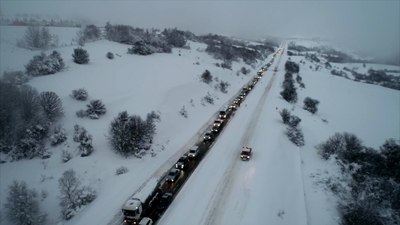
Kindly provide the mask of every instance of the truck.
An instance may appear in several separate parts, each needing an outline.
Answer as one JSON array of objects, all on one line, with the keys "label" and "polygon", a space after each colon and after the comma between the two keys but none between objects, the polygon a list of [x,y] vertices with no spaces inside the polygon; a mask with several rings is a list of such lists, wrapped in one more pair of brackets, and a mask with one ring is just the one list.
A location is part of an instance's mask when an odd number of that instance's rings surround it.
[{"label": "truck", "polygon": [[128,199],[122,207],[123,219],[124,224],[129,225],[135,225],[139,223],[142,218],[150,215],[152,211],[156,206],[161,194],[159,189],[157,188],[158,184],[158,179],[154,178],[149,180],[143,188]]}]

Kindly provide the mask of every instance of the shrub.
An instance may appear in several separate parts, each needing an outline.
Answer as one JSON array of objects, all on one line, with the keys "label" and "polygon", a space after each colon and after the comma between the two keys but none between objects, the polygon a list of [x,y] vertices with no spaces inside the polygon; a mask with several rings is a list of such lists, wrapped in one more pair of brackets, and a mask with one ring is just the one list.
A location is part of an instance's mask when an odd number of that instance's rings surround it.
[{"label": "shrub", "polygon": [[244,67],[242,67],[240,71],[241,71],[242,74],[246,75],[250,73],[250,69],[248,69]]},{"label": "shrub", "polygon": [[44,52],[39,55],[34,56],[26,66],[25,64],[26,72],[27,74],[33,76],[46,75],[53,74],[60,71],[64,69],[65,65],[61,56],[57,51],[53,51],[50,55],[47,56]]},{"label": "shrub", "polygon": [[298,125],[301,121],[302,120],[298,117],[294,115],[291,115],[289,121],[288,120],[288,125],[291,127],[297,127]]},{"label": "shrub", "polygon": [[306,97],[304,100],[304,104],[303,109],[304,109],[312,113],[313,114],[315,114],[318,110],[317,106],[319,103],[319,101],[315,99],[309,98],[311,97]]},{"label": "shrub", "polygon": [[72,53],[73,60],[75,63],[80,64],[88,64],[89,60],[89,55],[87,51],[85,49],[81,48],[75,48],[74,51],[73,55]]},{"label": "shrub", "polygon": [[106,109],[104,104],[103,104],[101,100],[93,100],[86,106],[88,107],[86,111],[88,117],[92,119],[98,119],[100,116],[105,114],[106,113]]},{"label": "shrub", "polygon": [[228,82],[224,81],[220,81],[220,82],[217,87],[218,87],[221,92],[223,93],[227,93],[227,87],[231,86],[230,85]]},{"label": "shrub", "polygon": [[342,161],[346,163],[350,163],[359,161],[362,157],[363,153],[362,152],[363,148],[362,143],[354,134],[350,134],[345,132],[344,134],[336,133],[325,142],[317,146],[319,153],[323,159],[328,159],[331,155],[336,154],[338,158]]},{"label": "shrub", "polygon": [[88,93],[84,88],[80,88],[80,89],[73,90],[71,96],[73,98],[80,101],[86,101],[88,97]]},{"label": "shrub", "polygon": [[185,118],[188,118],[188,113],[186,109],[185,110],[185,106],[182,106],[181,111],[180,109],[179,114]]},{"label": "shrub", "polygon": [[232,65],[231,61],[225,61],[220,64],[221,68],[232,70]]},{"label": "shrub", "polygon": [[203,101],[210,104],[214,104],[214,99],[208,92],[207,95],[203,97]]},{"label": "shrub", "polygon": [[181,48],[181,47],[185,46],[186,42],[185,36],[183,31],[177,30],[176,28],[174,29],[163,29],[165,30],[161,33],[166,37],[166,40],[168,44],[174,46],[172,47],[177,47]]},{"label": "shrub", "polygon": [[128,168],[124,166],[122,166],[116,169],[116,173],[114,174],[119,175],[124,174],[128,172]]},{"label": "shrub", "polygon": [[50,138],[50,142],[52,146],[55,146],[60,144],[67,140],[67,137],[64,129],[60,127],[56,127],[58,128],[55,128],[54,133]]},{"label": "shrub", "polygon": [[210,72],[209,70],[205,70],[201,76],[202,81],[207,84],[211,83],[213,78],[213,77]]},{"label": "shrub", "polygon": [[63,163],[65,163],[69,161],[71,159],[72,159],[73,156],[72,155],[69,151],[65,150],[62,151],[61,159]]},{"label": "shrub", "polygon": [[90,155],[93,151],[94,149],[92,143],[92,137],[87,131],[85,128],[78,125],[75,125],[74,128],[74,134],[73,139],[74,141],[79,143],[79,144],[78,148],[81,154],[81,157],[85,157]]},{"label": "shrub", "polygon": [[299,128],[290,126],[291,127],[287,127],[286,135],[288,136],[289,140],[297,146],[299,147],[304,146],[304,137],[302,132]]},{"label": "shrub", "polygon": [[110,52],[109,51],[106,55],[107,58],[110,59],[114,59],[114,54]]},{"label": "shrub", "polygon": [[280,114],[282,118],[282,120],[284,124],[288,124],[290,120],[291,115],[289,111],[290,110],[284,109],[280,112]]},{"label": "shrub", "polygon": [[79,118],[83,118],[88,116],[87,112],[85,111],[87,110],[80,109],[82,110],[79,110],[76,112],[76,116]]}]

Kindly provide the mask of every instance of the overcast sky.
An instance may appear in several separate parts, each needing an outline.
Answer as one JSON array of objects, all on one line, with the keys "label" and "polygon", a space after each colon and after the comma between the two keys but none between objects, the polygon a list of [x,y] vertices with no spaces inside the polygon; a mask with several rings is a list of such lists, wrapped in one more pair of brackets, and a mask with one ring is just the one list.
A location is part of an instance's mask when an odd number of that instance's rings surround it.
[{"label": "overcast sky", "polygon": [[13,15],[18,13],[56,15],[62,18],[77,19],[83,19],[102,26],[106,22],[127,24],[145,28],[154,28],[175,27],[192,31],[197,34],[214,33],[247,38],[262,38],[266,36],[291,37],[321,37],[330,39],[346,47],[350,46],[354,50],[362,50],[369,53],[375,53],[380,56],[385,55],[400,54],[400,0],[387,1],[383,0],[378,1],[347,1],[343,0],[335,1],[319,1],[315,0],[295,1],[227,1],[149,1],[93,0],[0,0],[0,11],[2,15]]}]

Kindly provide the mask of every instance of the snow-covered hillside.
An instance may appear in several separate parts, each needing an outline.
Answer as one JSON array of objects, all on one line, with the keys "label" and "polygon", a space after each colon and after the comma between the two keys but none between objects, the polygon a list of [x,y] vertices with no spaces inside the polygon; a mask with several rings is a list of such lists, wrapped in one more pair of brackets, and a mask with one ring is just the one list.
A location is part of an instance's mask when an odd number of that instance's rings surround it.
[{"label": "snow-covered hillside", "polygon": [[[245,63],[234,62],[230,71],[213,65],[218,61],[203,51],[206,45],[189,41],[190,49],[173,49],[172,54],[156,54],[148,56],[130,55],[126,53],[129,46],[104,40],[88,43],[83,47],[90,53],[89,65],[76,65],[72,59],[76,29],[51,28],[52,32],[59,36],[59,43],[64,46],[58,48],[67,66],[66,70],[52,75],[33,78],[28,84],[41,91],[55,91],[63,102],[65,117],[59,122],[67,131],[68,141],[58,147],[47,146],[52,154],[49,159],[37,159],[0,163],[0,224],[9,224],[3,213],[9,186],[13,180],[23,180],[40,193],[46,193],[40,202],[41,209],[48,214],[47,224],[61,223],[66,225],[95,224],[99,225],[119,224],[121,206],[131,195],[149,180],[160,177],[191,146],[214,119],[218,110],[226,107],[231,99],[257,72],[251,68],[250,75],[235,74]],[[289,57],[284,53],[274,63],[247,98],[208,154],[196,169],[159,222],[159,224],[307,224],[314,225],[339,223],[335,197],[318,185],[317,181],[337,172],[337,166],[332,162],[322,161],[314,147],[336,132],[349,131],[361,138],[366,146],[379,147],[387,138],[400,138],[400,92],[379,86],[357,82],[331,75],[329,70],[323,69],[316,71],[310,68],[311,62],[300,63],[300,73],[307,88],[298,89],[298,102],[293,105],[283,100],[280,95],[284,73],[284,64]],[[123,110],[142,116],[153,110],[161,114],[151,152],[142,158],[125,158],[113,152],[108,140],[109,124]],[[99,196],[69,221],[61,221],[60,214],[58,180],[64,171],[73,168],[83,184],[92,186]],[[24,70],[24,65],[39,51],[29,51],[17,47],[15,42],[23,36],[24,27],[1,27],[0,57],[0,72],[11,70]],[[285,107],[302,119],[300,126],[304,133],[305,146],[299,148],[288,140],[279,112]],[[84,126],[93,137],[94,153],[88,157],[79,157],[76,143],[71,140],[75,123]],[[98,120],[76,117],[76,111],[84,109],[89,101],[100,98],[106,106],[108,112]],[[226,94],[214,88],[215,79],[210,86],[200,81],[200,76],[207,68],[215,78],[231,83]],[[319,99],[319,112],[314,115],[302,109],[303,101],[306,96]],[[85,102],[78,102],[70,97],[72,89],[85,88],[89,94],[89,100]],[[252,146],[255,152],[250,162],[242,162],[239,158],[240,148],[244,145]],[[61,157],[62,149],[74,153],[72,160],[62,164]],[[208,93],[215,98],[214,104],[203,103],[202,99]],[[115,175],[116,169],[122,166],[128,168],[129,172],[119,176]],[[117,56],[112,61],[106,58],[106,52],[112,52]],[[178,113],[184,106],[188,113],[188,119]],[[305,57],[291,56],[292,61],[299,62]],[[257,69],[270,60],[271,56],[264,62],[258,62]],[[275,67],[279,68],[276,73],[271,70]]]}]

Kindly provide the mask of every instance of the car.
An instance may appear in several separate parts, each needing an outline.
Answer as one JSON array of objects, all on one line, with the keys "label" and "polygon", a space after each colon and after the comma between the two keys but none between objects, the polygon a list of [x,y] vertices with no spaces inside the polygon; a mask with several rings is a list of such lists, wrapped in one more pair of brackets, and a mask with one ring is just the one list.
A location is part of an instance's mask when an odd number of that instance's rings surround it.
[{"label": "car", "polygon": [[223,121],[218,119],[219,120],[215,120],[213,124],[213,127],[220,127],[221,126]]},{"label": "car", "polygon": [[240,107],[239,106],[239,105],[234,102],[229,106],[230,111],[231,110],[235,110]]},{"label": "car", "polygon": [[227,113],[224,111],[220,111],[218,117],[220,119],[226,119],[227,117]]},{"label": "car", "polygon": [[172,202],[173,198],[173,194],[169,192],[165,192],[167,193],[164,193],[161,197],[158,205],[157,206],[158,211],[161,211],[167,209],[170,203]]},{"label": "car", "polygon": [[252,148],[247,146],[243,146],[245,147],[242,147],[242,152],[241,150],[240,158],[244,161],[246,161],[250,159],[252,154]]},{"label": "car", "polygon": [[168,174],[167,173],[166,180],[168,182],[175,183],[178,179],[181,173],[182,172],[178,169],[173,168],[173,170],[172,168]]},{"label": "car", "polygon": [[188,156],[184,155],[185,156],[180,157],[180,159],[176,162],[175,167],[177,169],[183,170],[187,168],[188,166],[189,161],[188,160]]},{"label": "car", "polygon": [[196,158],[199,152],[199,146],[196,145],[192,147],[189,149],[188,156],[188,158],[191,159]]},{"label": "car", "polygon": [[143,217],[139,223],[138,225],[152,225],[153,223],[152,219],[151,219],[148,217]]},{"label": "car", "polygon": [[217,126],[213,126],[211,129],[211,132],[215,135],[216,135],[220,132],[221,128],[222,127]]},{"label": "car", "polygon": [[210,132],[206,132],[208,133],[205,133],[203,140],[205,142],[212,142],[214,138],[214,135]]}]

